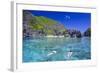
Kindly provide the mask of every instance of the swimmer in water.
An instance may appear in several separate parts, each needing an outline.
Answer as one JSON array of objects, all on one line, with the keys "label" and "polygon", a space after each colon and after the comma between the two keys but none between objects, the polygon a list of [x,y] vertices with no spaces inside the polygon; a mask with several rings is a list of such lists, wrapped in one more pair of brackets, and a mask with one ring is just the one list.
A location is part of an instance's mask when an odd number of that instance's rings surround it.
[{"label": "swimmer in water", "polygon": [[48,56],[58,53],[55,51],[53,51],[48,54],[46,55]]},{"label": "swimmer in water", "polygon": [[71,50],[67,53],[68,60],[69,59],[70,59],[73,53]]}]

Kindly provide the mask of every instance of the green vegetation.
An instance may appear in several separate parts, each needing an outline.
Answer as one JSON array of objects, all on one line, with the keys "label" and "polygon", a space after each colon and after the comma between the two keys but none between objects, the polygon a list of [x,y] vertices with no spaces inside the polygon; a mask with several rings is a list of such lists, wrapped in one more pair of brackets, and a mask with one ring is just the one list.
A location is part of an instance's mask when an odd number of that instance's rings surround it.
[{"label": "green vegetation", "polygon": [[[61,33],[67,29],[62,25],[60,24],[56,21],[52,19],[42,16],[33,16],[33,18],[28,22],[30,23],[28,23],[31,29],[37,31],[35,32],[40,31],[40,33],[48,35],[56,35],[56,33],[57,32],[60,32]],[[55,32],[55,31],[56,31],[56,32]]]}]

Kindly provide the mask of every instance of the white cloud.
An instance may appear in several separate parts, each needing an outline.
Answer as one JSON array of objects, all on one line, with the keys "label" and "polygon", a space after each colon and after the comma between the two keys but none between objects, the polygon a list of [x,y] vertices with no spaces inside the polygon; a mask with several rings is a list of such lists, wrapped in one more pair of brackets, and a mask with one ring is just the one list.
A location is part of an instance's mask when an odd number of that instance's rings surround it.
[{"label": "white cloud", "polygon": [[65,15],[66,19],[70,19],[70,16],[66,15],[66,17]]}]

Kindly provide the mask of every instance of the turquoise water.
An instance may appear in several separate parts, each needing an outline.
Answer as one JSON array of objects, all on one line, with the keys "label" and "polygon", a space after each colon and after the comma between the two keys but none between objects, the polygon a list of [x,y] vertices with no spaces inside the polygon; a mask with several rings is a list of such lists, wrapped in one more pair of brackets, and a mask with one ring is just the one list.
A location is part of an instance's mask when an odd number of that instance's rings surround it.
[{"label": "turquoise water", "polygon": [[79,38],[59,38],[55,37],[57,38],[40,38],[28,39],[24,39],[23,42],[23,62],[40,62],[55,61],[65,61],[69,60],[67,61],[72,60],[70,61],[74,60],[72,61],[77,60],[86,60],[91,59],[91,43],[90,43],[91,41],[89,37]]}]

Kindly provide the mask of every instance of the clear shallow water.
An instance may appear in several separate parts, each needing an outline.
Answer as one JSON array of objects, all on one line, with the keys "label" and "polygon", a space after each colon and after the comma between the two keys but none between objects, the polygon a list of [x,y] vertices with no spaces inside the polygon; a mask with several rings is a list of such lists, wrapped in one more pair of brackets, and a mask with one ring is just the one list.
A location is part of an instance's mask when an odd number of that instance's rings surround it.
[{"label": "clear shallow water", "polygon": [[82,38],[46,38],[30,39],[24,39],[23,42],[23,62],[39,62],[54,61],[60,61],[75,60],[86,60],[91,59],[91,45],[90,41],[91,42],[90,38],[86,37]]}]

